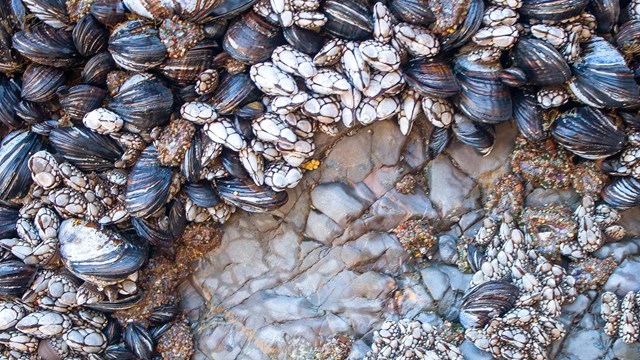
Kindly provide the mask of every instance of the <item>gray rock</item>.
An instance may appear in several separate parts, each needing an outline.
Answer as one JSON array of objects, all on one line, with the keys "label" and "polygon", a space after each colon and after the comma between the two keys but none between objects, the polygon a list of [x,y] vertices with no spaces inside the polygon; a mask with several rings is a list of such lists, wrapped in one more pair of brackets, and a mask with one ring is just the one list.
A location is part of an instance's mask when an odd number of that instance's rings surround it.
[{"label": "gray rock", "polygon": [[471,211],[461,216],[460,220],[458,223],[462,231],[466,231],[468,229],[473,225],[483,219],[485,215],[484,209],[479,209],[477,210]]},{"label": "gray rock", "polygon": [[607,243],[597,251],[593,255],[602,259],[611,256],[613,256],[617,263],[621,263],[625,259],[630,256],[638,255],[640,252],[640,238],[630,238],[619,242]]},{"label": "gray rock", "polygon": [[495,145],[491,153],[487,156],[483,157],[477,154],[473,148],[456,142],[456,143],[448,147],[446,151],[458,166],[463,171],[474,179],[479,179],[484,177],[488,174],[503,166],[512,152],[514,147],[517,130],[516,126],[511,122],[507,122],[496,127],[496,138]]},{"label": "gray rock", "polygon": [[606,352],[608,346],[605,342],[606,335],[600,331],[596,330],[584,330],[569,335],[566,339],[561,353],[559,354],[558,359],[567,360],[600,360]]},{"label": "gray rock", "polygon": [[626,230],[628,235],[636,236],[640,236],[640,221],[637,220],[640,219],[640,207],[635,207],[621,212],[621,219],[618,223],[623,226]]},{"label": "gray rock", "polygon": [[640,257],[635,256],[627,259],[613,272],[603,287],[603,291],[610,291],[615,293],[619,296],[624,296],[630,291],[636,291],[640,290]]},{"label": "gray rock", "polygon": [[621,339],[617,339],[614,343],[612,349],[615,357],[620,360],[637,360],[640,355],[640,343],[626,344]]},{"label": "gray rock", "polygon": [[311,210],[307,219],[304,234],[309,237],[322,243],[327,246],[330,246],[331,241],[344,232],[344,229],[342,228],[327,216],[315,210]]},{"label": "gray rock", "polygon": [[465,359],[482,360],[492,360],[493,358],[491,354],[480,350],[468,340],[465,340],[459,347],[460,351],[462,352]]},{"label": "gray rock", "polygon": [[442,299],[445,293],[450,287],[449,279],[447,275],[442,272],[436,267],[428,267],[420,271],[422,278],[423,282],[430,294],[434,300],[438,301]]},{"label": "gray rock", "polygon": [[356,196],[353,188],[341,183],[329,183],[318,185],[311,193],[311,200],[314,207],[318,210],[326,215],[341,226],[346,227],[348,223],[360,215],[370,204],[365,203],[360,197]]},{"label": "gray rock", "polygon": [[443,262],[450,264],[455,264],[458,259],[457,238],[447,234],[439,236],[438,241],[438,250],[440,258]]},{"label": "gray rock", "polygon": [[451,161],[445,156],[440,156],[433,160],[428,168],[429,197],[438,210],[441,218],[443,222],[448,223],[452,221],[452,216],[461,215],[472,209],[479,208],[479,203],[480,193],[475,181],[458,169],[454,167]]}]

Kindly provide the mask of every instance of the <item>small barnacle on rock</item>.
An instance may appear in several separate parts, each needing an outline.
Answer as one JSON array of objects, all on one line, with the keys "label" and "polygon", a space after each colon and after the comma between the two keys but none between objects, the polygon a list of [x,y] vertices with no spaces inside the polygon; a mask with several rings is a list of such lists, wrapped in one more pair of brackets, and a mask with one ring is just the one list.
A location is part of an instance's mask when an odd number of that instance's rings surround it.
[{"label": "small barnacle on rock", "polygon": [[573,213],[569,207],[558,205],[554,205],[541,208],[526,208],[522,216],[522,223],[527,224],[527,230],[531,237],[531,245],[539,254],[553,258],[557,258],[560,254],[560,250],[563,244],[567,243],[573,240],[577,232],[577,224],[573,219]]},{"label": "small barnacle on rock", "polygon": [[408,174],[404,176],[396,183],[395,187],[398,192],[402,194],[409,194],[414,192],[414,189],[418,183],[417,175],[413,174]]},{"label": "small barnacle on rock", "polygon": [[176,321],[158,340],[156,349],[163,360],[182,360],[191,358],[195,351],[194,349],[193,336],[189,327],[184,321]]},{"label": "small barnacle on rock", "polygon": [[517,175],[511,174],[507,174],[499,179],[496,183],[492,192],[488,196],[486,207],[488,209],[492,209],[496,212],[501,213],[508,211],[514,216],[518,216],[522,210],[524,199],[524,186],[521,179]]},{"label": "small barnacle on rock", "polygon": [[572,174],[574,167],[570,159],[570,154],[565,150],[549,140],[543,143],[533,143],[518,137],[511,160],[511,165],[514,172],[536,187],[541,187],[549,189],[566,188],[572,185]]},{"label": "small barnacle on rock", "polygon": [[431,227],[426,219],[422,219],[418,220],[409,220],[399,225],[391,231],[397,236],[400,243],[405,250],[406,251],[416,258],[423,258],[429,256],[432,250],[437,243],[437,239],[434,234],[434,229]]},{"label": "small barnacle on rock", "polygon": [[613,257],[608,257],[603,259],[599,259],[594,257],[589,257],[570,265],[569,273],[576,279],[576,291],[579,293],[584,293],[590,290],[599,290],[604,284],[615,269],[617,265]]},{"label": "small barnacle on rock", "polygon": [[344,360],[348,358],[350,351],[354,341],[353,337],[349,336],[342,335],[338,335],[333,337],[327,342],[315,353],[313,360]]}]

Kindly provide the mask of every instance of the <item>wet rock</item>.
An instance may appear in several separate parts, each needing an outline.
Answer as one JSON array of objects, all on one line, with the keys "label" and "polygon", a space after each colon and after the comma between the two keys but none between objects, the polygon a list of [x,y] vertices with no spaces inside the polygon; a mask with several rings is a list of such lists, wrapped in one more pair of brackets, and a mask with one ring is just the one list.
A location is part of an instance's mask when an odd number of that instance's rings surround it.
[{"label": "wet rock", "polygon": [[621,297],[628,293],[630,291],[636,291],[640,290],[640,257],[635,256],[628,258],[623,262],[622,262],[609,278],[603,288],[603,291],[610,291],[615,293]]},{"label": "wet rock", "polygon": [[450,235],[445,234],[438,238],[438,247],[440,259],[444,262],[450,264],[454,264],[457,262],[458,258],[457,239]]},{"label": "wet rock", "polygon": [[353,188],[341,183],[329,183],[318,185],[311,193],[311,200],[314,207],[340,225],[344,227],[352,220],[359,216],[366,208],[369,204],[365,202],[355,194]]},{"label": "wet rock", "polygon": [[566,339],[561,352],[556,359],[569,360],[602,360],[608,346],[605,344],[607,336],[599,330],[584,330],[569,335]]},{"label": "wet rock", "polygon": [[453,165],[450,159],[445,156],[439,156],[429,164],[427,172],[430,199],[438,210],[441,218],[444,222],[449,222],[453,216],[465,214],[470,210],[479,208],[480,191],[474,180]]}]

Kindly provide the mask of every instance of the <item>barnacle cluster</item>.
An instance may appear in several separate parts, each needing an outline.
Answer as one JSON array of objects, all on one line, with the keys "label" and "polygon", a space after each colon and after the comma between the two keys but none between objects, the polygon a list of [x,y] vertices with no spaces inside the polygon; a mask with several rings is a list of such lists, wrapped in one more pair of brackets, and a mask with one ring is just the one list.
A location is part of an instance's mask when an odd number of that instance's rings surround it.
[{"label": "barnacle cluster", "polygon": [[605,322],[604,331],[608,336],[621,338],[625,343],[630,344],[638,341],[640,334],[640,315],[639,311],[640,307],[640,292],[629,291],[621,300],[615,293],[609,292],[604,292],[601,296],[601,317]]},{"label": "barnacle cluster", "polygon": [[573,301],[576,295],[575,279],[560,266],[553,264],[530,248],[529,236],[521,231],[508,213],[503,213],[500,223],[496,223],[491,233],[483,232],[479,244],[486,244],[485,255],[477,255],[471,267],[477,270],[472,279],[472,286],[463,299],[460,316],[461,323],[467,328],[465,336],[479,348],[490,352],[496,357],[506,359],[535,359],[545,357],[550,343],[562,337],[564,333],[564,327],[558,320],[562,305]]},{"label": "barnacle cluster", "polygon": [[399,225],[391,231],[396,235],[396,236],[404,249],[416,258],[420,258],[427,257],[433,248],[437,243],[437,239],[434,233],[434,229],[426,219],[420,219],[416,220],[409,220]]},{"label": "barnacle cluster", "polygon": [[398,321],[387,320],[381,325],[380,329],[375,331],[372,346],[372,350],[367,353],[364,360],[373,360],[396,359],[400,360],[423,359],[462,360],[465,358],[457,347],[443,339],[437,329],[429,323],[423,323],[417,320],[402,319]]}]

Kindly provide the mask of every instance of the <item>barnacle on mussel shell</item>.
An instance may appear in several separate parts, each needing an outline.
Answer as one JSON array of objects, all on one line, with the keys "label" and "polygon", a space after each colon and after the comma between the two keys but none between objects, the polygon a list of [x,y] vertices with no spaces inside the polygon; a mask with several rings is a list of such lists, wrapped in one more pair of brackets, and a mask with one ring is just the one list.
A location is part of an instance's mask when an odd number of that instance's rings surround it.
[{"label": "barnacle on mussel shell", "polygon": [[518,288],[510,282],[502,281],[488,281],[475,286],[466,291],[462,299],[459,318],[461,324],[466,328],[473,328],[482,327],[488,323],[491,319],[502,316],[512,308],[518,298]]},{"label": "barnacle on mussel shell", "polygon": [[80,278],[98,284],[109,285],[125,278],[142,267],[148,257],[146,244],[134,238],[128,238],[119,232],[105,228],[101,228],[98,224],[72,218],[64,221],[60,225],[58,236],[60,243],[60,255],[63,263],[68,270]]},{"label": "barnacle on mussel shell", "polygon": [[622,150],[625,140],[625,134],[600,110],[588,107],[576,107],[560,115],[552,125],[552,134],[555,139],[569,150],[578,155],[587,159],[601,159],[615,154]]}]

